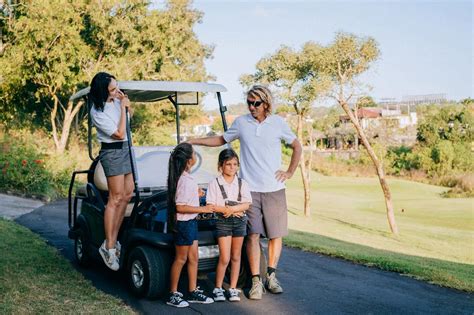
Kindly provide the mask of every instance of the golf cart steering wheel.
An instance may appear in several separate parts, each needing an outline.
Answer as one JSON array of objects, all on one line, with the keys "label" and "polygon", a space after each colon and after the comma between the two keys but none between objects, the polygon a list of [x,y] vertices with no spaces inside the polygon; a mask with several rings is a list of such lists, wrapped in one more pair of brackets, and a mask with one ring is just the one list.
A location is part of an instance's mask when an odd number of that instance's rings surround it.
[{"label": "golf cart steering wheel", "polygon": [[194,151],[196,155],[196,159],[197,159],[196,163],[192,168],[190,172],[192,174],[196,172],[200,167],[202,163],[202,157],[200,153],[196,151]]}]

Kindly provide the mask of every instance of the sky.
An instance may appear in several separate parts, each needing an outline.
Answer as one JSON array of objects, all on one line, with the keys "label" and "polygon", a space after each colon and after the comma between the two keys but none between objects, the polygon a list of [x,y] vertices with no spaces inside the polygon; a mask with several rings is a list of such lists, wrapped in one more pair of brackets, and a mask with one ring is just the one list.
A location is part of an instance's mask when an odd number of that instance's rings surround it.
[{"label": "sky", "polygon": [[[371,36],[378,42],[381,55],[368,72],[360,80],[372,88],[367,93],[377,99],[389,97],[399,99],[406,95],[445,93],[448,99],[457,100],[474,96],[473,79],[474,68],[473,61],[473,1],[282,1],[225,1],[195,0],[191,6],[204,14],[202,23],[195,26],[194,30],[201,42],[215,46],[213,58],[205,62],[207,71],[216,78],[216,82],[224,85],[228,90],[223,96],[224,104],[233,104],[244,101],[244,90],[237,80],[243,73],[254,73],[256,63],[264,56],[274,53],[281,45],[287,45],[298,51],[306,41],[313,41],[325,45],[330,44],[339,30],[363,37]],[[205,97],[205,107],[214,107],[217,102],[214,97]]]}]

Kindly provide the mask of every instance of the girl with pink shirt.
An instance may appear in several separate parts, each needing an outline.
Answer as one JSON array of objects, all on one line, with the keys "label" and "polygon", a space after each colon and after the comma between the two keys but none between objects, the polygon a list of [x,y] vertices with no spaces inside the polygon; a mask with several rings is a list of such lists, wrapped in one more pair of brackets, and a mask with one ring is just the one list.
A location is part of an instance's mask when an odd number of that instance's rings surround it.
[{"label": "girl with pink shirt", "polygon": [[[196,217],[198,213],[210,213],[214,212],[214,206],[208,205],[200,208],[198,186],[194,179],[189,172],[196,162],[196,156],[191,145],[187,143],[180,143],[172,152],[169,161],[168,186],[168,195],[169,215],[171,226],[174,226],[175,238],[175,258],[170,270],[170,295],[166,304],[177,307],[187,307],[191,303],[199,303],[208,304],[214,302],[212,298],[206,296],[197,286],[198,260],[198,231]],[[178,284],[181,272],[186,261],[189,280],[189,293],[186,301],[183,297],[182,293],[178,292]]]},{"label": "girl with pink shirt", "polygon": [[247,231],[247,217],[245,212],[250,207],[252,200],[249,185],[243,180],[239,178],[236,174],[239,168],[239,158],[235,151],[231,149],[225,149],[219,153],[218,169],[222,174],[209,183],[206,200],[208,205],[214,205],[217,213],[216,228],[216,235],[218,239],[219,251],[219,260],[216,273],[216,279],[215,288],[213,291],[213,297],[215,301],[225,301],[226,299],[222,286],[226,268],[231,261],[230,286],[228,293],[229,301],[235,302],[240,300],[240,291],[236,288],[240,269],[242,244]]}]

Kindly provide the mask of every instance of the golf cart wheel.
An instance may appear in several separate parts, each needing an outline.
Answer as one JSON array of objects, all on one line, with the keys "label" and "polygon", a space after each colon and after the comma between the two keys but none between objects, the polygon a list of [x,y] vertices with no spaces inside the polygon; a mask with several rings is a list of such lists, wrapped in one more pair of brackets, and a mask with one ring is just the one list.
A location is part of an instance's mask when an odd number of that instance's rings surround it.
[{"label": "golf cart wheel", "polygon": [[157,249],[146,246],[140,246],[133,249],[128,259],[127,270],[130,288],[135,295],[140,297],[155,298],[165,293],[169,283],[169,274],[171,263],[169,255]]},{"label": "golf cart wheel", "polygon": [[82,228],[80,228],[77,233],[74,244],[74,251],[75,257],[77,261],[80,266],[85,267],[89,266],[91,262],[91,258],[88,253],[88,240],[86,236],[86,234]]},{"label": "golf cart wheel", "polygon": [[[245,242],[242,248],[241,262],[239,276],[237,283],[237,288],[247,288],[251,287],[252,281],[252,275],[250,270],[250,266],[248,261],[248,257],[246,251],[246,246]],[[267,261],[262,247],[260,244],[260,275],[263,282],[267,269]],[[225,275],[228,283],[230,283],[230,274],[231,268],[230,263],[227,269]]]}]

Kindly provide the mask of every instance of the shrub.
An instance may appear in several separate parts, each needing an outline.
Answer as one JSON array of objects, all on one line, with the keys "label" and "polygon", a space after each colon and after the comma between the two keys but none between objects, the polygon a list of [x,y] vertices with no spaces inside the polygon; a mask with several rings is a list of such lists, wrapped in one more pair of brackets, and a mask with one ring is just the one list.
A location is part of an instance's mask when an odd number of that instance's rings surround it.
[{"label": "shrub", "polygon": [[413,157],[411,148],[404,146],[389,148],[387,154],[386,159],[389,161],[390,169],[386,171],[392,174],[400,175],[402,171],[407,171],[413,168]]},{"label": "shrub", "polygon": [[458,197],[470,198],[474,197],[474,173],[469,173],[471,174],[467,174],[456,176],[447,176],[440,179],[440,185],[449,187],[453,188],[443,194],[443,197],[452,198],[460,198]]},{"label": "shrub", "polygon": [[6,191],[18,194],[39,197],[46,199],[54,199],[67,196],[70,178],[73,169],[77,167],[78,162],[82,158],[87,156],[86,151],[82,150],[76,145],[73,150],[57,156],[54,152],[49,152],[48,148],[55,148],[45,133],[38,131],[34,134],[24,130],[10,130],[9,133],[0,132],[0,146],[2,154],[0,156],[0,191]]},{"label": "shrub", "polygon": [[52,174],[46,169],[44,155],[38,152],[36,147],[32,145],[28,145],[24,143],[14,143],[3,139],[1,144],[2,154],[0,157],[0,165],[1,169],[0,180],[0,190],[5,191],[10,191],[23,194],[44,196],[49,195],[53,192],[53,187],[51,183]]}]

